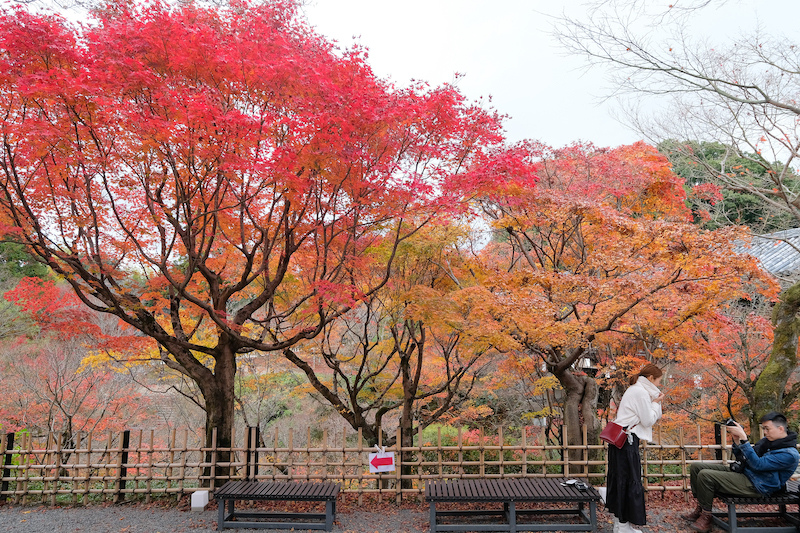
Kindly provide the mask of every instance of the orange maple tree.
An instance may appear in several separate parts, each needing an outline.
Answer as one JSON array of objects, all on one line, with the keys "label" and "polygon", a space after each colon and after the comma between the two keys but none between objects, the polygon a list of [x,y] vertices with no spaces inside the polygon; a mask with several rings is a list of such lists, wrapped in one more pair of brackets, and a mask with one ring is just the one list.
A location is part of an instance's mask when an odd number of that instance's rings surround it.
[{"label": "orange maple tree", "polygon": [[465,101],[453,87],[430,88],[420,83],[400,90],[374,76],[359,49],[339,50],[316,34],[300,19],[293,0],[257,5],[237,3],[223,9],[153,3],[138,7],[126,2],[103,4],[91,24],[77,29],[60,18],[31,14],[23,8],[4,11],[0,17],[0,141],[0,219],[10,221],[4,229],[67,281],[87,307],[115,315],[156,342],[160,361],[195,382],[203,396],[208,440],[217,427],[220,446],[229,446],[234,414],[234,382],[237,355],[252,351],[279,352],[319,334],[324,327],[388,281],[397,246],[442,210],[455,204],[445,183],[497,154],[501,140],[499,117]]},{"label": "orange maple tree", "polygon": [[761,278],[753,259],[733,252],[734,240],[747,238],[737,227],[704,232],[691,224],[682,181],[672,173],[668,161],[649,145],[639,143],[610,150],[580,144],[557,150],[538,145],[529,146],[530,157],[537,162],[537,184],[510,181],[501,187],[487,187],[478,199],[496,233],[483,255],[492,274],[482,284],[486,308],[517,343],[522,365],[542,365],[558,380],[564,392],[562,414],[571,445],[581,442],[580,428],[586,425],[591,440],[596,440],[600,427],[597,413],[598,381],[578,366],[591,347],[599,354],[621,353],[632,357],[631,349],[649,351],[651,358],[670,360],[669,346],[694,330],[694,320],[733,298],[748,298],[748,288],[770,287]]},{"label": "orange maple tree", "polygon": [[470,267],[463,250],[468,230],[457,225],[432,224],[404,243],[398,254],[392,279],[387,285],[354,308],[338,322],[327,325],[313,348],[324,364],[317,368],[290,350],[288,357],[306,373],[313,392],[332,405],[341,417],[355,429],[361,429],[370,444],[394,445],[393,423],[386,423],[386,418],[396,413],[403,447],[410,447],[417,432],[446,417],[470,408],[471,393],[486,371],[485,366],[496,352],[495,342],[483,323],[476,322],[471,315],[472,302],[460,298],[464,293],[458,290],[458,281]]}]

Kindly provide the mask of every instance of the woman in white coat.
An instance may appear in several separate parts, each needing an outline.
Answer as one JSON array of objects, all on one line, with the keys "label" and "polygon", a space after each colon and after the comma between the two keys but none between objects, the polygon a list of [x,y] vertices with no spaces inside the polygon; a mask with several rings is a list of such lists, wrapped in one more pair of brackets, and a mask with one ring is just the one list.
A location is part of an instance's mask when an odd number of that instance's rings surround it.
[{"label": "woman in white coat", "polygon": [[613,445],[608,446],[608,463],[606,508],[615,515],[615,533],[642,533],[631,525],[646,525],[646,515],[639,446],[639,440],[652,440],[652,427],[662,416],[661,402],[664,397],[659,388],[663,372],[655,365],[649,364],[642,368],[630,381],[631,385],[624,394],[619,405],[615,422],[627,430],[628,438],[621,449]]}]

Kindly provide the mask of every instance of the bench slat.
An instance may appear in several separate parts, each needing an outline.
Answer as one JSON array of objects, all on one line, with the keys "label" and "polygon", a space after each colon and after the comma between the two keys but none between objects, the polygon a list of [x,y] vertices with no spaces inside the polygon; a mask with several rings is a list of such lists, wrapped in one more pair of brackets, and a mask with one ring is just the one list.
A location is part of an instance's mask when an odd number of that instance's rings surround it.
[{"label": "bench slat", "polygon": [[[340,488],[340,484],[328,482],[261,482],[236,480],[228,482],[214,492],[214,496],[218,503],[218,526],[220,530],[230,527],[237,528],[245,527],[256,528],[277,528],[324,529],[328,531],[332,529],[335,516],[335,501]],[[235,512],[235,503],[238,500],[315,501],[325,503],[325,513],[246,512]],[[257,518],[262,520],[253,522],[241,519]],[[229,514],[226,514],[226,499],[230,507]],[[284,522],[287,518],[299,520],[291,522]]]},{"label": "bench slat", "polygon": [[592,486],[586,491],[580,491],[571,486],[560,485],[566,480],[562,478],[524,478],[520,479],[471,479],[427,481],[425,492],[426,501],[513,501],[582,502],[599,501],[599,494]]},{"label": "bench slat", "polygon": [[214,492],[216,499],[250,499],[273,500],[291,499],[320,501],[334,499],[339,491],[339,484],[327,482],[318,483],[314,482],[299,483],[295,482],[264,482],[230,481]]},{"label": "bench slat", "polygon": [[[427,481],[424,495],[430,504],[431,532],[448,531],[597,531],[596,506],[601,496],[591,484],[585,492],[570,486],[561,485],[565,478],[538,478],[480,479],[445,480]],[[490,506],[483,506],[479,511],[471,508],[442,511],[436,509],[436,502],[475,502],[479,503],[502,502],[506,511],[498,511]],[[532,514],[577,515],[579,522],[517,522],[518,516]],[[559,502],[577,504],[577,508],[561,509],[515,510],[515,504],[517,502]],[[469,519],[475,516],[499,517],[497,519],[475,523]],[[590,504],[588,514],[584,508],[584,503]],[[440,523],[437,517],[451,520]],[[452,522],[460,517],[462,521]]]}]

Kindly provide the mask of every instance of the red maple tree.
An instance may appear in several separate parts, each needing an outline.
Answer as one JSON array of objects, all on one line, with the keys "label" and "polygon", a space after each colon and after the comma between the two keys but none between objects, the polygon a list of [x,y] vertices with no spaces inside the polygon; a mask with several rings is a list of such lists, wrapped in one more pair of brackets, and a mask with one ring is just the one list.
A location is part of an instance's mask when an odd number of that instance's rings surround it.
[{"label": "red maple tree", "polygon": [[29,319],[35,326],[29,333],[7,341],[0,363],[4,380],[0,384],[0,419],[5,430],[15,431],[20,430],[51,432],[60,435],[62,445],[67,448],[76,447],[88,432],[109,429],[122,429],[125,424],[133,425],[146,417],[148,403],[128,377],[104,365],[93,365],[91,354],[108,350],[136,350],[146,339],[131,334],[130,328],[119,328],[118,319],[96,313],[86,308],[68,287],[38,278],[24,278],[4,296],[22,309],[17,321]]},{"label": "red maple tree", "polygon": [[96,311],[113,314],[157,342],[162,362],[195,382],[203,394],[209,440],[217,427],[220,446],[229,446],[234,414],[234,380],[237,354],[253,351],[279,352],[313,336],[388,280],[397,246],[453,202],[446,182],[499,154],[499,117],[467,102],[453,87],[429,88],[422,84],[400,89],[374,77],[360,49],[339,50],[312,31],[298,17],[295,2],[288,0],[261,5],[236,4],[228,8],[204,8],[194,5],[169,6],[156,2],[137,8],[125,2],[104,4],[95,14],[95,23],[78,30],[59,18],[32,14],[23,9],[5,10],[0,17],[0,142],[0,219],[9,221],[5,229],[68,282],[82,301]]}]

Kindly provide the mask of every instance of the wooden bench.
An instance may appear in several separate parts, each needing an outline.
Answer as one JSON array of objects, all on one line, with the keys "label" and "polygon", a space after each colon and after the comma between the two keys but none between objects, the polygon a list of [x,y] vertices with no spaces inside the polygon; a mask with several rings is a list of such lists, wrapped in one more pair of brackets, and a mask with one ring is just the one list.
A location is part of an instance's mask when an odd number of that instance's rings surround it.
[{"label": "wooden bench", "polygon": [[[229,481],[213,493],[218,503],[218,529],[237,528],[324,529],[331,532],[335,518],[336,500],[339,490],[339,484],[327,482],[275,482]],[[316,501],[325,503],[325,513],[302,513],[259,511],[244,512],[235,510],[236,500],[277,501]]]},{"label": "wooden bench", "polygon": [[[601,496],[590,484],[585,491],[566,484],[567,478],[521,478],[517,479],[465,479],[427,482],[425,489],[425,498],[430,504],[430,523],[431,533],[446,531],[572,531],[597,531],[596,506]],[[519,522],[518,517],[526,515],[577,515],[582,523],[548,522]],[[437,510],[436,505],[442,502],[476,503],[481,504],[497,502],[503,504],[503,510],[484,508],[479,509]],[[554,508],[530,510],[516,509],[516,502],[561,503],[576,504],[577,508]],[[454,522],[441,522],[439,518],[469,518],[473,519]],[[475,517],[485,518],[499,516],[500,520],[476,522]],[[589,508],[588,516],[584,508],[586,503]]]},{"label": "wooden bench", "polygon": [[[718,495],[717,499],[727,505],[727,512],[712,512],[713,523],[722,529],[731,533],[795,533],[800,531],[800,508],[794,513],[787,512],[787,505],[800,505],[800,495],[797,481],[788,481],[785,492],[768,496],[754,498],[726,495]],[[781,518],[786,525],[754,526],[739,526],[739,518],[751,519],[776,518]],[[777,512],[758,511],[738,512],[737,505],[778,505]]]}]

